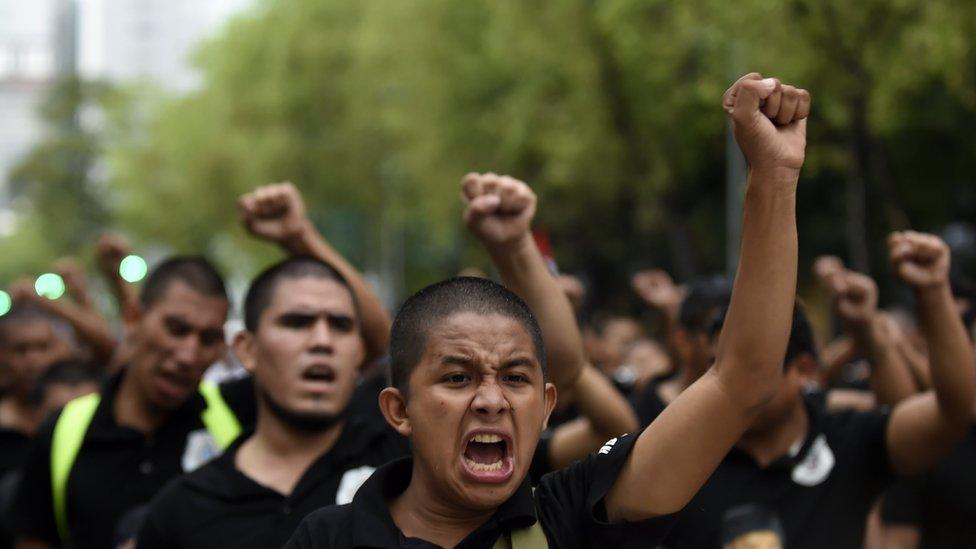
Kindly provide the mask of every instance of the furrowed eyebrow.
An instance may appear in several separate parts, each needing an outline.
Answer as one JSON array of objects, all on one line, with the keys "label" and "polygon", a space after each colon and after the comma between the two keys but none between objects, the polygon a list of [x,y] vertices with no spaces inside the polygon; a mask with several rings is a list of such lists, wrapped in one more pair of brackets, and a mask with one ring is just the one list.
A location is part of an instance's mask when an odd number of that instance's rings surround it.
[{"label": "furrowed eyebrow", "polygon": [[506,361],[503,367],[508,368],[520,367],[521,366],[530,367],[534,365],[534,361],[528,357],[516,357]]},{"label": "furrowed eyebrow", "polygon": [[472,360],[468,357],[457,355],[446,355],[441,358],[441,364],[448,365],[469,366],[472,364]]}]

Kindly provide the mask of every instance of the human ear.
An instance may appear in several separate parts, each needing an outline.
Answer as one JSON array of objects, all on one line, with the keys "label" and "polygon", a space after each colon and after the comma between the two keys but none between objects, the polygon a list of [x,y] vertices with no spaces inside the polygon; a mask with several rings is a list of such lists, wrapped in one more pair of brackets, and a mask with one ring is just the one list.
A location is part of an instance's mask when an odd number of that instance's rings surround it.
[{"label": "human ear", "polygon": [[407,404],[406,399],[398,388],[387,387],[379,394],[379,406],[382,413],[388,424],[395,430],[402,435],[408,437],[412,434],[412,428],[407,411]]},{"label": "human ear", "polygon": [[232,344],[232,349],[234,354],[238,359],[242,365],[249,373],[253,375],[256,367],[256,361],[253,350],[254,338],[252,333],[246,330],[242,330],[235,335]]}]

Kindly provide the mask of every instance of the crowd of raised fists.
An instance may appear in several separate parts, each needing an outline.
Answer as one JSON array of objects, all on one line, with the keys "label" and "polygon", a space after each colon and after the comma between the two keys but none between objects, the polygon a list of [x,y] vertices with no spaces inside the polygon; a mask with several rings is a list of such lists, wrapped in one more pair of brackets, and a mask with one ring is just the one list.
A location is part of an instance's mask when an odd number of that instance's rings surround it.
[{"label": "crowd of raised fists", "polygon": [[[811,99],[808,91],[752,72],[735,82],[720,100],[749,168],[743,211],[740,263],[733,278],[718,274],[677,282],[661,268],[638,272],[630,279],[635,299],[658,319],[651,331],[641,315],[610,310],[590,300],[584,280],[556,272],[538,248],[531,228],[540,204],[530,185],[506,174],[470,173],[462,177],[463,223],[490,256],[496,278],[454,277],[421,289],[391,313],[367,280],[310,222],[301,193],[293,183],[272,183],[237,198],[241,222],[253,237],[278,246],[286,256],[254,276],[243,298],[231,297],[219,272],[202,256],[174,256],[156,264],[141,288],[123,279],[118,268],[131,247],[116,235],[97,241],[94,261],[118,309],[118,330],[102,314],[109,300],[96,300],[77,259],[55,264],[67,288],[63,298],[40,297],[26,278],[8,284],[14,307],[0,321],[0,547],[421,547],[836,547],[957,547],[976,540],[976,478],[967,467],[976,456],[973,294],[951,268],[950,249],[937,236],[911,231],[892,233],[886,244],[893,277],[911,292],[911,306],[880,307],[878,283],[830,255],[813,264],[822,308],[798,300],[797,188],[804,160]],[[237,314],[243,327],[225,337],[225,324]]]}]

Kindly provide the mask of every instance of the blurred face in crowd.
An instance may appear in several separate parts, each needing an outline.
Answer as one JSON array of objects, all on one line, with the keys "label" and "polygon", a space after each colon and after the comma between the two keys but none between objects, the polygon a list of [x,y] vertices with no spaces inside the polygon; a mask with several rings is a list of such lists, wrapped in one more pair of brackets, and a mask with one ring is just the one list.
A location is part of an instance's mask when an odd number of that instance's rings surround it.
[{"label": "blurred face in crowd", "polygon": [[52,324],[42,319],[33,319],[5,327],[0,335],[0,356],[4,367],[2,371],[8,378],[7,386],[12,390],[22,395],[28,392],[37,378],[53,363],[68,356],[70,352],[68,345],[58,336]]},{"label": "blurred face in crowd", "polygon": [[86,381],[78,383],[59,383],[51,384],[44,392],[43,398],[37,408],[36,417],[41,418],[46,418],[72,400],[79,397],[96,392],[101,388],[96,381]]},{"label": "blurred face in crowd", "polygon": [[811,355],[804,353],[792,359],[785,367],[783,378],[775,395],[771,401],[765,405],[746,432],[746,436],[753,435],[760,435],[771,430],[790,418],[792,414],[797,408],[803,406],[803,389],[811,381],[816,370],[816,363]]},{"label": "blurred face in crowd", "polygon": [[606,367],[611,370],[621,365],[625,357],[632,347],[642,337],[642,330],[640,326],[635,320],[625,317],[617,317],[607,322],[603,330],[602,339],[607,361]]},{"label": "blurred face in crowd", "polygon": [[530,333],[518,320],[502,315],[459,312],[442,320],[429,330],[423,356],[410,375],[404,422],[397,427],[400,433],[411,437],[416,470],[441,501],[459,509],[482,511],[493,509],[509,498],[525,478],[541,433],[555,404],[555,387],[545,381],[542,366],[536,353]]},{"label": "blurred face in crowd", "polygon": [[276,283],[268,306],[261,315],[256,332],[242,332],[235,340],[235,351],[247,369],[253,374],[264,405],[280,419],[291,426],[312,430],[325,429],[342,416],[352,397],[366,353],[355,304],[349,290],[339,282],[321,277],[306,276],[298,278],[283,277]]},{"label": "blurred face in crowd", "polygon": [[156,407],[165,410],[175,409],[183,403],[195,392],[204,373],[209,366],[223,357],[226,350],[223,329],[229,306],[228,301],[220,296],[205,295],[179,280],[174,280],[166,289],[165,293],[143,313],[134,336],[131,365],[128,375],[133,375],[146,398]]}]

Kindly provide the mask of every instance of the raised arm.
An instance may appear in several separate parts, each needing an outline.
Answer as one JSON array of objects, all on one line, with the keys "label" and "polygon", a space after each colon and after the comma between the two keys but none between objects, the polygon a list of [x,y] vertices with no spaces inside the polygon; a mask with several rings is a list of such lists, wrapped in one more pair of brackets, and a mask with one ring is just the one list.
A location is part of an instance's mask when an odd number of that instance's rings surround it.
[{"label": "raised arm", "polygon": [[916,393],[916,387],[911,374],[892,336],[888,318],[877,310],[878,289],[874,280],[863,274],[845,270],[831,279],[831,290],[837,312],[847,332],[869,359],[871,368],[870,384],[879,404],[893,406]]},{"label": "raised arm", "polygon": [[664,321],[665,339],[670,358],[676,370],[688,363],[689,350],[685,340],[681,335],[682,328],[679,321],[679,316],[683,295],[682,289],[675,285],[671,277],[666,271],[659,269],[654,269],[637,272],[632,278],[631,284],[634,290],[642,300],[652,308],[660,313]]},{"label": "raised arm", "polygon": [[557,427],[553,431],[549,445],[549,463],[553,469],[561,469],[597,450],[608,440],[619,435],[636,431],[639,427],[639,421],[629,403],[613,385],[610,380],[592,365],[586,364],[570,395],[581,416]]},{"label": "raised arm", "polygon": [[530,228],[536,209],[536,196],[526,184],[509,176],[470,173],[462,179],[463,194],[466,201],[464,219],[469,229],[484,245],[500,275],[505,286],[525,300],[539,322],[545,342],[550,377],[559,392],[571,390],[586,363],[581,337],[570,302],[555,278],[550,272],[531,235]]},{"label": "raised arm", "polygon": [[722,103],[732,122],[737,141],[750,167],[745,200],[740,261],[728,313],[719,341],[715,365],[665,409],[640,436],[604,503],[610,521],[634,521],[679,511],[693,497],[779,387],[794,305],[797,270],[797,238],[795,214],[796,187],[805,152],[806,120],[811,105],[808,92],[753,73],[741,78],[726,92]]},{"label": "raised arm", "polygon": [[123,279],[119,270],[122,260],[131,253],[128,243],[121,236],[107,233],[101,235],[96,243],[96,262],[111,291],[117,302],[119,309],[119,314],[126,332],[130,332],[141,316],[141,306],[139,299],[137,287]]},{"label": "raised arm", "polygon": [[256,237],[277,244],[290,254],[312,256],[333,266],[350,284],[361,309],[363,335],[367,349],[367,363],[382,357],[387,351],[391,321],[389,314],[372,288],[357,269],[350,264],[324,237],[307,218],[303,200],[297,188],[291,183],[286,182],[261,187],[239,199],[239,207],[243,223],[249,232]]},{"label": "raised arm", "polygon": [[921,472],[936,464],[971,427],[973,419],[972,411],[976,389],[976,362],[973,348],[953,302],[948,279],[950,259],[948,247],[937,236],[913,232],[893,233],[889,239],[890,258],[895,272],[914,292],[920,325],[928,344],[930,372],[933,389],[906,400],[896,407],[889,422],[887,434],[887,444],[890,462],[897,473],[905,475]]}]

